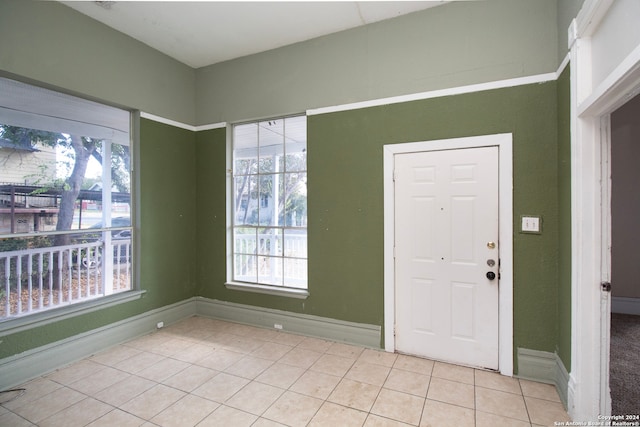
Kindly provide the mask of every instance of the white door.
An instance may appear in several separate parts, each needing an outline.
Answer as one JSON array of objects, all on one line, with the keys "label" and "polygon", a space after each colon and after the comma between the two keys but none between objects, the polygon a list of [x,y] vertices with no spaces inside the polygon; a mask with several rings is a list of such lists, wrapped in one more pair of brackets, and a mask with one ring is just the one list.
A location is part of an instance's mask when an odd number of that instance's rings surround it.
[{"label": "white door", "polygon": [[498,340],[499,328],[498,283],[499,279],[498,212],[498,147],[493,147],[476,148],[396,154],[394,159],[395,193],[395,253],[396,351],[456,363],[498,370],[499,352]]}]

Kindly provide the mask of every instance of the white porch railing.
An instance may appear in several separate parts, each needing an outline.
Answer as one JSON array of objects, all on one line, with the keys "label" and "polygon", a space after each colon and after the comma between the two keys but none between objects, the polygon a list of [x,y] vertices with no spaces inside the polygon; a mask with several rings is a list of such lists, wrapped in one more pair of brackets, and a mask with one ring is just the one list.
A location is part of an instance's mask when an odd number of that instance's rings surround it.
[{"label": "white porch railing", "polygon": [[[63,246],[0,252],[0,320],[72,304],[131,289],[131,240],[113,240],[110,252],[114,253],[111,259],[104,259],[105,244],[101,241]],[[103,274],[108,269],[112,270],[112,274]]]},{"label": "white porch railing", "polygon": [[234,240],[234,279],[239,281],[254,282],[291,287],[306,288],[307,284],[307,234],[285,233],[284,239],[281,234],[264,234],[252,235],[236,234]]}]

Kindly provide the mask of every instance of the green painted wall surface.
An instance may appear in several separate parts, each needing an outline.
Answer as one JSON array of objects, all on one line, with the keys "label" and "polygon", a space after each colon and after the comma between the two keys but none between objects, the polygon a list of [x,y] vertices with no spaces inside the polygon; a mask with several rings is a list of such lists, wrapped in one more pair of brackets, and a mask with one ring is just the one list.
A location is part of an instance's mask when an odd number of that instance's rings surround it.
[{"label": "green painted wall surface", "polygon": [[449,4],[261,53],[201,68],[196,71],[196,100],[197,124],[240,121],[302,112],[308,109],[479,83],[551,72],[557,70],[557,0],[488,0],[473,2],[453,2]]},{"label": "green painted wall surface", "polygon": [[1,0],[0,5],[0,73],[9,73],[40,82],[71,92],[154,114],[193,125],[195,119],[195,71],[187,66],[66,6],[54,1],[12,0]]},{"label": "green painted wall surface", "polygon": [[572,248],[571,225],[572,221],[571,212],[571,150],[570,117],[570,69],[568,65],[563,71],[557,82],[558,89],[557,94],[558,116],[558,199],[559,221],[558,234],[559,238],[558,255],[558,340],[557,353],[569,372],[571,368],[571,315],[572,311],[571,292],[571,273]]},{"label": "green painted wall surface", "polygon": [[[227,290],[223,285],[224,275],[217,273],[225,268],[224,259],[199,255],[199,277],[205,281],[198,284],[204,297],[383,326],[383,175],[382,164],[384,144],[501,133],[514,133],[514,229],[518,230],[520,214],[540,214],[544,219],[543,235],[514,234],[514,346],[547,351],[555,351],[557,331],[557,259],[558,229],[556,83],[546,83],[314,116],[308,118],[309,260],[309,299],[301,300]],[[222,212],[224,190],[216,181],[213,188],[204,188],[199,181],[198,192],[211,191],[217,202],[199,202],[215,212],[215,218],[209,222],[198,218],[200,246],[213,254],[222,254],[225,240],[224,229],[217,219]],[[203,171],[198,167],[200,180],[220,179],[225,166],[222,138],[208,143],[198,142],[198,159],[212,170]]]},{"label": "green painted wall surface", "polygon": [[135,231],[139,236],[141,254],[139,259],[141,281],[140,288],[146,291],[142,299],[115,306],[11,335],[0,338],[0,359],[40,346],[60,340],[192,297],[196,292],[196,249],[195,133],[145,120],[141,120],[139,156],[140,160],[140,223]]}]

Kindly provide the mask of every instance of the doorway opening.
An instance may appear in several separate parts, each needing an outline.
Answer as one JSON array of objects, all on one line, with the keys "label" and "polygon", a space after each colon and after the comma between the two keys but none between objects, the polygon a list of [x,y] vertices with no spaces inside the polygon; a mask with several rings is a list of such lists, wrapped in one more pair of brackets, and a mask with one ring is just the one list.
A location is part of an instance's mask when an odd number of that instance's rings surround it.
[{"label": "doorway opening", "polygon": [[639,94],[613,112],[610,117],[610,122],[611,232],[611,314],[609,380],[612,414],[636,414],[640,413],[640,335],[640,248],[637,244],[640,240],[640,193],[637,188],[640,181],[640,101]]}]

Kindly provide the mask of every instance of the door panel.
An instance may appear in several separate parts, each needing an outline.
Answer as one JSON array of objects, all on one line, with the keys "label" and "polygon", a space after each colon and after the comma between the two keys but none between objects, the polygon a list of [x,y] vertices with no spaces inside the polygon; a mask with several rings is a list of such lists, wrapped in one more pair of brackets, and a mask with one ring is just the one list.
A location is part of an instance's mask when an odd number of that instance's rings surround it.
[{"label": "door panel", "polygon": [[[396,300],[396,347],[397,351],[463,364],[498,369],[498,269],[499,262],[498,229],[498,147],[485,147],[402,154],[395,155],[395,224],[396,274],[395,286]],[[485,274],[492,270],[497,277],[490,281]],[[487,259],[495,259],[495,267],[487,266]],[[490,247],[489,242],[494,242],[494,247]]]}]

